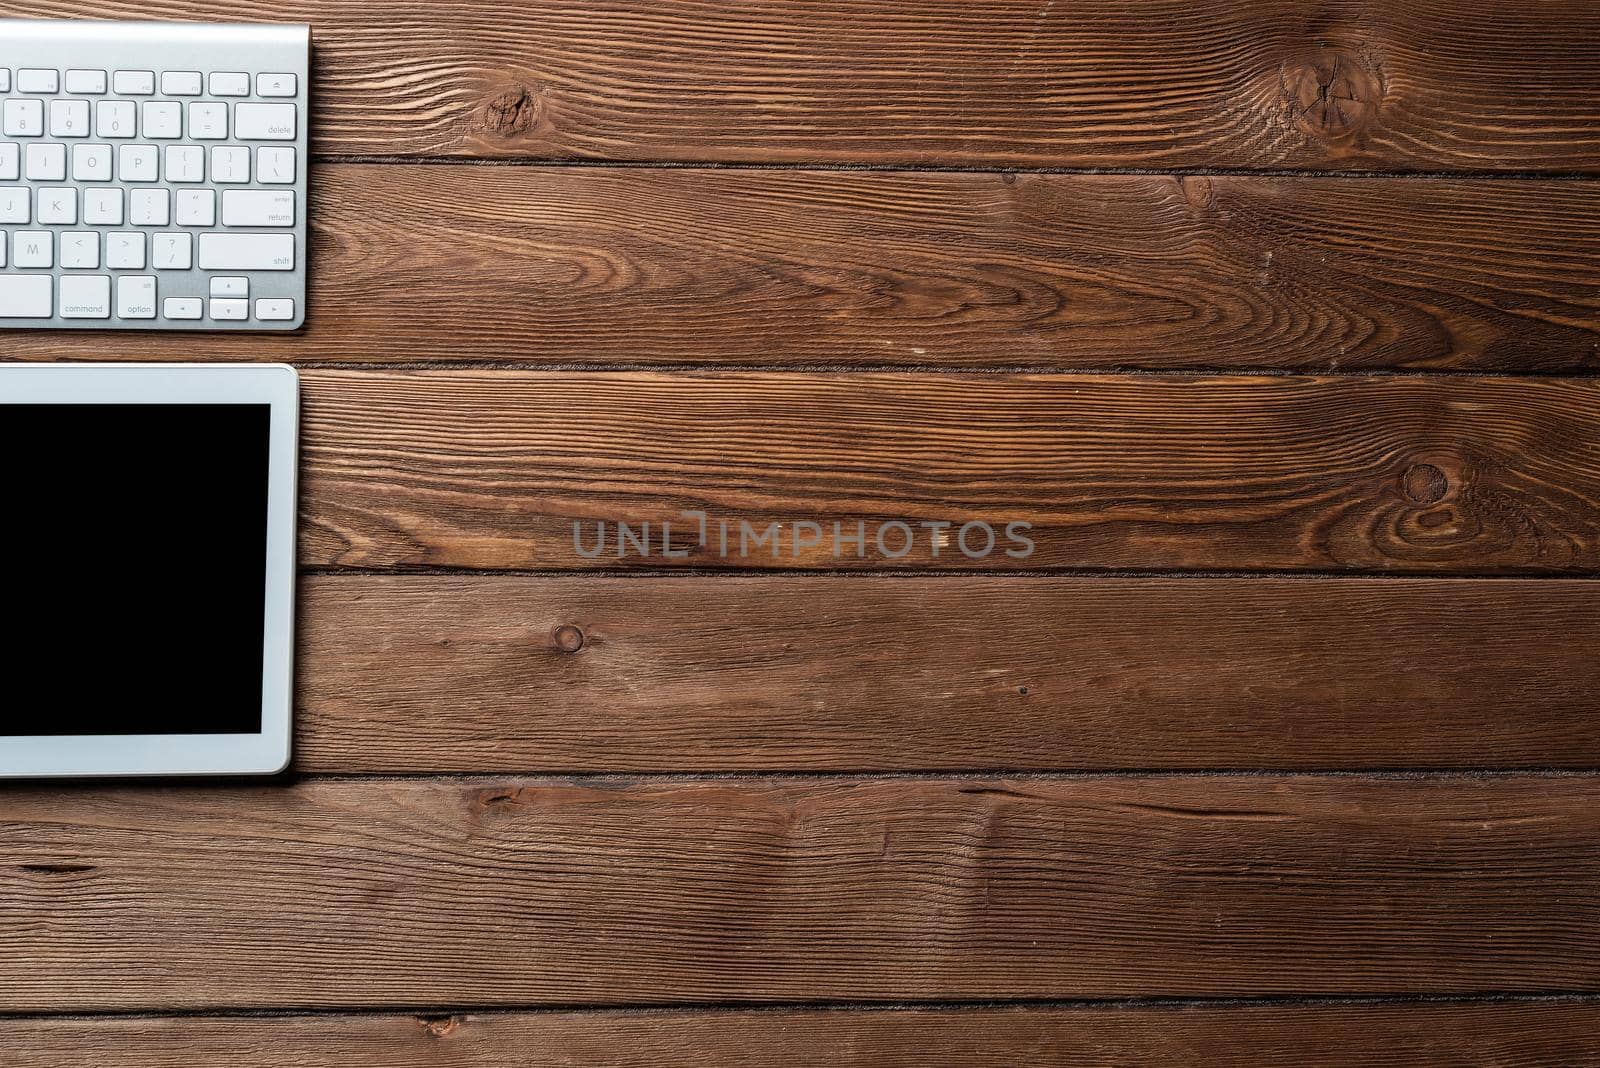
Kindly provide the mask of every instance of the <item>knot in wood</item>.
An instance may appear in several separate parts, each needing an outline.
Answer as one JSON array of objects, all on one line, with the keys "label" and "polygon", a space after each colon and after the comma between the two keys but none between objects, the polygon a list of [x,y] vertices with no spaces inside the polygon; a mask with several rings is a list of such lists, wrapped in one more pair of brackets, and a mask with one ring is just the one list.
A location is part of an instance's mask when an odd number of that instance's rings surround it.
[{"label": "knot in wood", "polygon": [[1337,48],[1322,48],[1311,54],[1288,61],[1283,65],[1281,78],[1284,105],[1296,127],[1306,134],[1323,140],[1336,141],[1351,138],[1367,127],[1376,116],[1382,101],[1383,87],[1379,75],[1365,64],[1356,53]]},{"label": "knot in wood", "polygon": [[1403,492],[1408,499],[1420,505],[1431,505],[1443,499],[1449,489],[1449,480],[1440,468],[1428,463],[1417,463],[1406,469],[1402,478]]},{"label": "knot in wood", "polygon": [[489,99],[484,106],[483,128],[490,132],[503,135],[519,135],[527,133],[533,126],[537,118],[538,104],[534,91],[522,84],[504,90]]},{"label": "knot in wood", "polygon": [[581,629],[575,625],[567,624],[557,628],[552,636],[556,649],[566,653],[574,653],[582,649],[585,643],[585,637]]},{"label": "knot in wood", "polygon": [[1204,210],[1211,208],[1214,202],[1214,188],[1210,179],[1203,176],[1185,176],[1178,179],[1179,189],[1186,202],[1193,208]]},{"label": "knot in wood", "polygon": [[451,1015],[440,1017],[418,1017],[419,1021],[422,1025],[425,1034],[430,1038],[441,1039],[450,1035],[460,1027],[461,1021],[459,1017]]}]

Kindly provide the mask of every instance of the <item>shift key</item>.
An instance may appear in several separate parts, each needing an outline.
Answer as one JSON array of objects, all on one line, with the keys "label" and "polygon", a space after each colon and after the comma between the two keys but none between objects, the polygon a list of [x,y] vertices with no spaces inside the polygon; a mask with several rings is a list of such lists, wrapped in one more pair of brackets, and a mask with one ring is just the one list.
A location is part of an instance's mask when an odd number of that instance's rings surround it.
[{"label": "shift key", "polygon": [[202,270],[219,271],[288,271],[296,269],[295,238],[293,234],[245,234],[221,232],[199,234],[197,267]]}]

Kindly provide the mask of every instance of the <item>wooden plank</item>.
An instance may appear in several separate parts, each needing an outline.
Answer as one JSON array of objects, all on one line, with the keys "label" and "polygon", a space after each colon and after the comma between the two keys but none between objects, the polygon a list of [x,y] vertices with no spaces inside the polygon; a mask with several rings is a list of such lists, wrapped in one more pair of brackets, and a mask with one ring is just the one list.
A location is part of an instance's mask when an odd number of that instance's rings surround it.
[{"label": "wooden plank", "polygon": [[1592,655],[1600,633],[1593,581],[815,577],[597,577],[320,575],[303,582],[296,769],[320,773],[746,770],[916,771],[929,769],[1477,767],[1600,766],[1599,670]]},{"label": "wooden plank", "polygon": [[46,1068],[88,1062],[131,1068],[190,1068],[196,1064],[260,1068],[539,1068],[601,1064],[618,1068],[680,1068],[684,1065],[900,1068],[987,1068],[1000,1063],[1067,1068],[1166,1068],[1174,1064],[1342,1068],[1355,1063],[1424,1068],[1446,1064],[1516,1065],[1520,1068],[1564,1068],[1600,1060],[1600,1013],[1592,1001],[1562,1000],[1536,1002],[1181,1006],[850,1011],[782,1010],[489,1013],[381,1016],[349,1015],[227,1018],[114,1018],[30,1019],[5,1023],[8,1064],[15,1068]]},{"label": "wooden plank", "polygon": [[[1364,569],[1421,572],[1593,572],[1600,557],[1600,381],[1576,380],[1033,375],[544,373],[495,371],[315,372],[305,376],[302,559],[312,565],[586,569],[602,566],[877,568]],[[618,544],[618,522],[640,536],[647,521],[650,540]],[[707,514],[702,535],[687,509]]]},{"label": "wooden plank", "polygon": [[0,791],[0,1003],[17,1012],[667,1003],[781,1000],[897,1000],[1600,991],[1600,778],[1584,777],[1215,777],[893,780],[323,780],[264,786],[65,789],[43,786]]},{"label": "wooden plank", "polygon": [[[1555,0],[1532,7],[1478,1],[1448,6],[1348,0],[1240,0],[1225,4],[1097,0],[1068,4],[991,0],[979,10],[942,0],[865,5],[844,0],[694,0],[666,5],[644,0],[575,5],[553,0],[448,4],[423,0],[283,0],[273,17],[314,24],[316,146],[321,153],[567,159],[1140,167],[1329,167],[1362,170],[1594,170],[1600,163],[1600,99],[1592,88],[1600,57],[1600,10],[1584,0]],[[145,18],[151,8],[135,0],[12,0],[8,15]],[[215,0],[187,0],[182,17],[219,22],[239,18],[238,7]]]},{"label": "wooden plank", "polygon": [[[1293,369],[1446,368],[1527,371],[1576,370],[1600,365],[1600,189],[1593,183],[1091,175],[900,174],[690,170],[328,165],[317,170],[310,325],[302,337],[202,333],[184,343],[191,358],[301,361],[506,360],[541,364]],[[43,331],[7,334],[9,356],[50,359],[170,359],[170,342],[159,334],[95,335]]]}]

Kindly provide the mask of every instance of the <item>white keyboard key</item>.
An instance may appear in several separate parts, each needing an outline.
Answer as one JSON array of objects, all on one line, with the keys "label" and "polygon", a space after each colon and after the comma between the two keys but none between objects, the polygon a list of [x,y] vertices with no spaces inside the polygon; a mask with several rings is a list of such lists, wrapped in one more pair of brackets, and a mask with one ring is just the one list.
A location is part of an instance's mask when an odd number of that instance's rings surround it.
[{"label": "white keyboard key", "polygon": [[48,275],[0,275],[0,318],[50,318],[53,313],[53,278]]},{"label": "white keyboard key", "polygon": [[59,91],[59,71],[52,69],[21,68],[16,73],[16,88],[19,93],[53,94]]},{"label": "white keyboard key", "polygon": [[137,227],[164,227],[170,224],[170,199],[168,189],[136,189],[129,192],[129,225]]},{"label": "white keyboard key", "polygon": [[242,97],[250,95],[250,78],[247,73],[215,72],[209,75],[210,95],[221,97]]},{"label": "white keyboard key", "polygon": [[189,137],[196,140],[221,140],[227,138],[228,120],[228,107],[227,103],[205,102],[197,102],[189,104]]},{"label": "white keyboard key", "polygon": [[0,181],[16,181],[20,176],[20,163],[21,155],[19,146],[15,143],[0,143]]},{"label": "white keyboard key", "polygon": [[151,265],[155,270],[189,270],[192,264],[192,235],[185,232],[152,234]]},{"label": "white keyboard key", "polygon": [[161,75],[161,90],[164,95],[173,96],[197,96],[202,94],[202,77],[200,72],[184,71],[167,71]]},{"label": "white keyboard key", "polygon": [[250,149],[240,146],[213,146],[211,150],[211,165],[212,181],[221,184],[239,184],[248,183],[250,179]]},{"label": "white keyboard key", "polygon": [[108,139],[125,139],[135,137],[136,127],[136,104],[131,101],[104,100],[96,102],[96,136]]},{"label": "white keyboard key", "polygon": [[66,173],[66,147],[58,143],[31,143],[26,146],[25,155],[25,174],[28,179],[34,181],[64,181]]},{"label": "white keyboard key", "polygon": [[271,298],[269,299],[259,299],[255,302],[256,318],[262,321],[292,321],[295,316],[295,300],[288,298]]},{"label": "white keyboard key", "polygon": [[63,276],[60,280],[59,311],[61,317],[68,319],[105,319],[110,317],[110,277],[98,275]]},{"label": "white keyboard key", "polygon": [[163,299],[163,317],[168,319],[183,320],[200,320],[203,315],[203,301],[199,298],[168,298]]},{"label": "white keyboard key", "polygon": [[209,189],[185,189],[176,191],[174,217],[176,225],[187,227],[207,227],[214,226],[216,221],[216,191]]},{"label": "white keyboard key", "polygon": [[128,96],[144,96],[153,95],[155,91],[155,75],[153,71],[115,71],[113,77],[113,90],[117,95]]},{"label": "white keyboard key", "polygon": [[44,131],[44,109],[42,100],[7,99],[0,108],[0,129],[6,137],[33,137],[42,136]]},{"label": "white keyboard key", "polygon": [[88,100],[66,99],[58,99],[50,101],[50,133],[52,137],[72,138],[87,137],[90,132],[90,104]]},{"label": "white keyboard key", "polygon": [[205,147],[190,145],[173,145],[165,147],[165,180],[172,183],[198,183],[204,180]]},{"label": "white keyboard key", "polygon": [[0,68],[0,93],[5,93],[10,91],[11,86],[10,71],[6,68]]},{"label": "white keyboard key", "polygon": [[[24,187],[0,187],[0,224],[27,224],[31,222],[31,189]],[[4,235],[0,235],[2,241]]]},{"label": "white keyboard key", "polygon": [[66,92],[70,94],[99,95],[106,93],[107,77],[105,70],[76,70],[67,70],[65,78]]},{"label": "white keyboard key", "polygon": [[160,101],[146,101],[142,105],[141,135],[149,139],[176,139],[182,136],[182,105],[176,102]]},{"label": "white keyboard key", "polygon": [[297,93],[297,76],[291,73],[261,73],[256,78],[258,96],[266,97],[294,97]]},{"label": "white keyboard key", "polygon": [[17,268],[52,268],[54,259],[53,236],[51,231],[15,231],[12,236],[12,265]]},{"label": "white keyboard key", "polygon": [[249,294],[249,281],[248,277],[223,276],[215,276],[211,278],[209,291],[212,298],[246,298]]},{"label": "white keyboard key", "polygon": [[289,147],[268,147],[264,146],[257,149],[257,179],[260,184],[293,184],[296,180],[296,149]]},{"label": "white keyboard key", "polygon": [[227,299],[213,299],[210,303],[210,317],[215,320],[224,321],[240,321],[248,319],[249,313],[249,300]]},{"label": "white keyboard key", "polygon": [[105,267],[111,270],[141,270],[145,268],[145,235],[138,231],[117,231],[106,234],[105,255]]},{"label": "white keyboard key", "polygon": [[295,240],[293,234],[241,234],[225,232],[212,232],[199,234],[198,267],[210,271],[292,271],[296,265]]},{"label": "white keyboard key", "polygon": [[158,179],[159,155],[156,146],[146,145],[119,145],[118,178],[124,182],[153,182]]},{"label": "white keyboard key", "polygon": [[264,228],[279,227],[291,227],[295,225],[295,193],[291,190],[242,190],[230,189],[222,192],[222,221],[224,226]]},{"label": "white keyboard key", "polygon": [[156,303],[156,280],[154,276],[123,275],[117,278],[117,314],[120,319],[155,319]]},{"label": "white keyboard key", "polygon": [[61,267],[67,269],[97,269],[100,265],[99,233],[91,231],[68,231],[61,234],[59,255]]},{"label": "white keyboard key", "polygon": [[297,109],[295,104],[240,103],[235,106],[235,138],[244,141],[275,140],[295,140],[297,133]]},{"label": "white keyboard key", "polygon": [[41,187],[36,190],[36,217],[39,224],[46,225],[71,225],[77,223],[77,190],[73,187]]},{"label": "white keyboard key", "polygon": [[83,223],[90,225],[122,225],[124,214],[124,194],[121,188],[85,189],[83,199]]},{"label": "white keyboard key", "polygon": [[112,176],[112,149],[110,145],[88,144],[77,144],[72,147],[72,180],[78,182],[108,182]]}]

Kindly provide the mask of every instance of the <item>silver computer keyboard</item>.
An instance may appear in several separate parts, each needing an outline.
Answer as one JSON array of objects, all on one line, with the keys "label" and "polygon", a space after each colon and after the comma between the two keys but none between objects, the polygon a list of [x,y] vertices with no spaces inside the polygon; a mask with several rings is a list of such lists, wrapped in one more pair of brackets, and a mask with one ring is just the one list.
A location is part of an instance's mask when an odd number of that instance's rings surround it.
[{"label": "silver computer keyboard", "polygon": [[0,328],[272,330],[299,328],[305,313],[309,29],[305,26],[0,20]]}]

